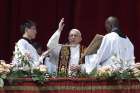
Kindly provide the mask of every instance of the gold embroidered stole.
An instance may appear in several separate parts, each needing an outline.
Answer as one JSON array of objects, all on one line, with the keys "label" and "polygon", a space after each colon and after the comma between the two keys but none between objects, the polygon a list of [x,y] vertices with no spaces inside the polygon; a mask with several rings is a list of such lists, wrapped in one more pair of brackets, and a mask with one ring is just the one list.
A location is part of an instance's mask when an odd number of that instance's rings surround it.
[{"label": "gold embroidered stole", "polygon": [[[59,57],[58,68],[58,73],[63,71],[64,73],[68,74],[69,61],[70,59],[71,54],[70,47],[66,46],[62,46]],[[85,63],[85,59],[84,57],[81,61],[80,59],[82,55],[83,54],[85,49],[86,49],[85,46],[80,45],[80,53],[79,64],[81,64]]]}]

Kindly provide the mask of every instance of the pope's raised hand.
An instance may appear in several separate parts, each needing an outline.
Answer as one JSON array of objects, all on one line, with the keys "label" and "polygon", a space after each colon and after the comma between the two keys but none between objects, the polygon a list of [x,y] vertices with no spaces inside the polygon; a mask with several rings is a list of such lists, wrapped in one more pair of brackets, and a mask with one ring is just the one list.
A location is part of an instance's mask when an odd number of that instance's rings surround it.
[{"label": "pope's raised hand", "polygon": [[62,18],[59,23],[59,25],[58,30],[61,31],[63,30],[65,24],[64,23],[64,18]]}]

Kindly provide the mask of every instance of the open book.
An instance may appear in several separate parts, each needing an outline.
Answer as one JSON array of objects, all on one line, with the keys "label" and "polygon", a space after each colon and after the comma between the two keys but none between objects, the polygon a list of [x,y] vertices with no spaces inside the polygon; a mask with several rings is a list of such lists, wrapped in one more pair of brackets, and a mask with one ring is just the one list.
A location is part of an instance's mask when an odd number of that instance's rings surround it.
[{"label": "open book", "polygon": [[83,55],[83,57],[87,55],[93,54],[98,52],[97,51],[99,48],[101,44],[103,37],[102,35],[96,34],[95,36],[85,51]]}]

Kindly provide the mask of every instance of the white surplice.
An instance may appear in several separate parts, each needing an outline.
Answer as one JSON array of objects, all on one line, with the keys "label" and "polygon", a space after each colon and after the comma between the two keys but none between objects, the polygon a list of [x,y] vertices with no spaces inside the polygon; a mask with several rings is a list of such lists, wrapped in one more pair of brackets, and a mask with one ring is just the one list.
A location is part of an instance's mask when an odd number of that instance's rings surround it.
[{"label": "white surplice", "polygon": [[17,51],[18,52],[19,50],[22,54],[23,55],[29,54],[31,58],[32,61],[29,61],[32,67],[35,67],[39,65],[40,64],[39,57],[40,57],[36,50],[28,41],[24,39],[20,39],[16,44],[15,49],[15,55],[12,61],[12,64],[17,65],[22,64],[16,60],[19,60],[17,59],[18,57]]},{"label": "white surplice", "polygon": [[[85,68],[87,73],[90,73],[93,69],[102,67],[103,66],[109,66],[113,69],[116,70],[114,69],[121,68],[126,69],[130,67],[135,64],[134,49],[133,45],[129,39],[128,37],[124,38],[120,37],[117,33],[113,32],[112,32],[108,34],[107,34],[104,36],[100,47],[97,52],[97,54],[94,54],[86,56],[86,64],[84,65],[84,69]],[[117,60],[122,60],[120,61],[115,61]]]},{"label": "white surplice", "polygon": [[[48,48],[52,49],[52,51],[50,55],[49,62],[52,62],[50,63],[47,62],[48,66],[48,68],[53,69],[53,72],[51,73],[56,72],[57,72],[59,58],[59,54],[62,46],[60,45],[59,44],[59,40],[61,32],[62,31],[57,30],[52,36],[49,40],[47,46]],[[69,66],[68,73],[72,72],[70,70],[70,65],[74,64],[78,65],[80,56],[80,44],[77,44],[77,45],[70,47],[71,55],[70,54]]]}]

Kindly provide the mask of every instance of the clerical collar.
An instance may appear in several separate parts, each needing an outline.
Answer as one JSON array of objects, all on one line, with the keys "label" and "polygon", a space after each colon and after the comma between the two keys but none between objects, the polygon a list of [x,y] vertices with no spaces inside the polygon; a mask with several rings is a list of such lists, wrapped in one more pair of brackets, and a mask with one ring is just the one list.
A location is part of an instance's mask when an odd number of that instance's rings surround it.
[{"label": "clerical collar", "polygon": [[110,31],[113,32],[117,33],[120,37],[124,38],[128,37],[122,32],[121,31],[119,28],[115,27]]},{"label": "clerical collar", "polygon": [[28,43],[33,44],[33,42],[27,38],[26,37],[22,37],[22,39],[26,40]]},{"label": "clerical collar", "polygon": [[120,29],[116,27],[115,27],[113,29],[112,27],[112,32],[117,32],[115,31]]},{"label": "clerical collar", "polygon": [[81,45],[79,44],[72,44],[73,46],[73,48],[79,47]]}]

